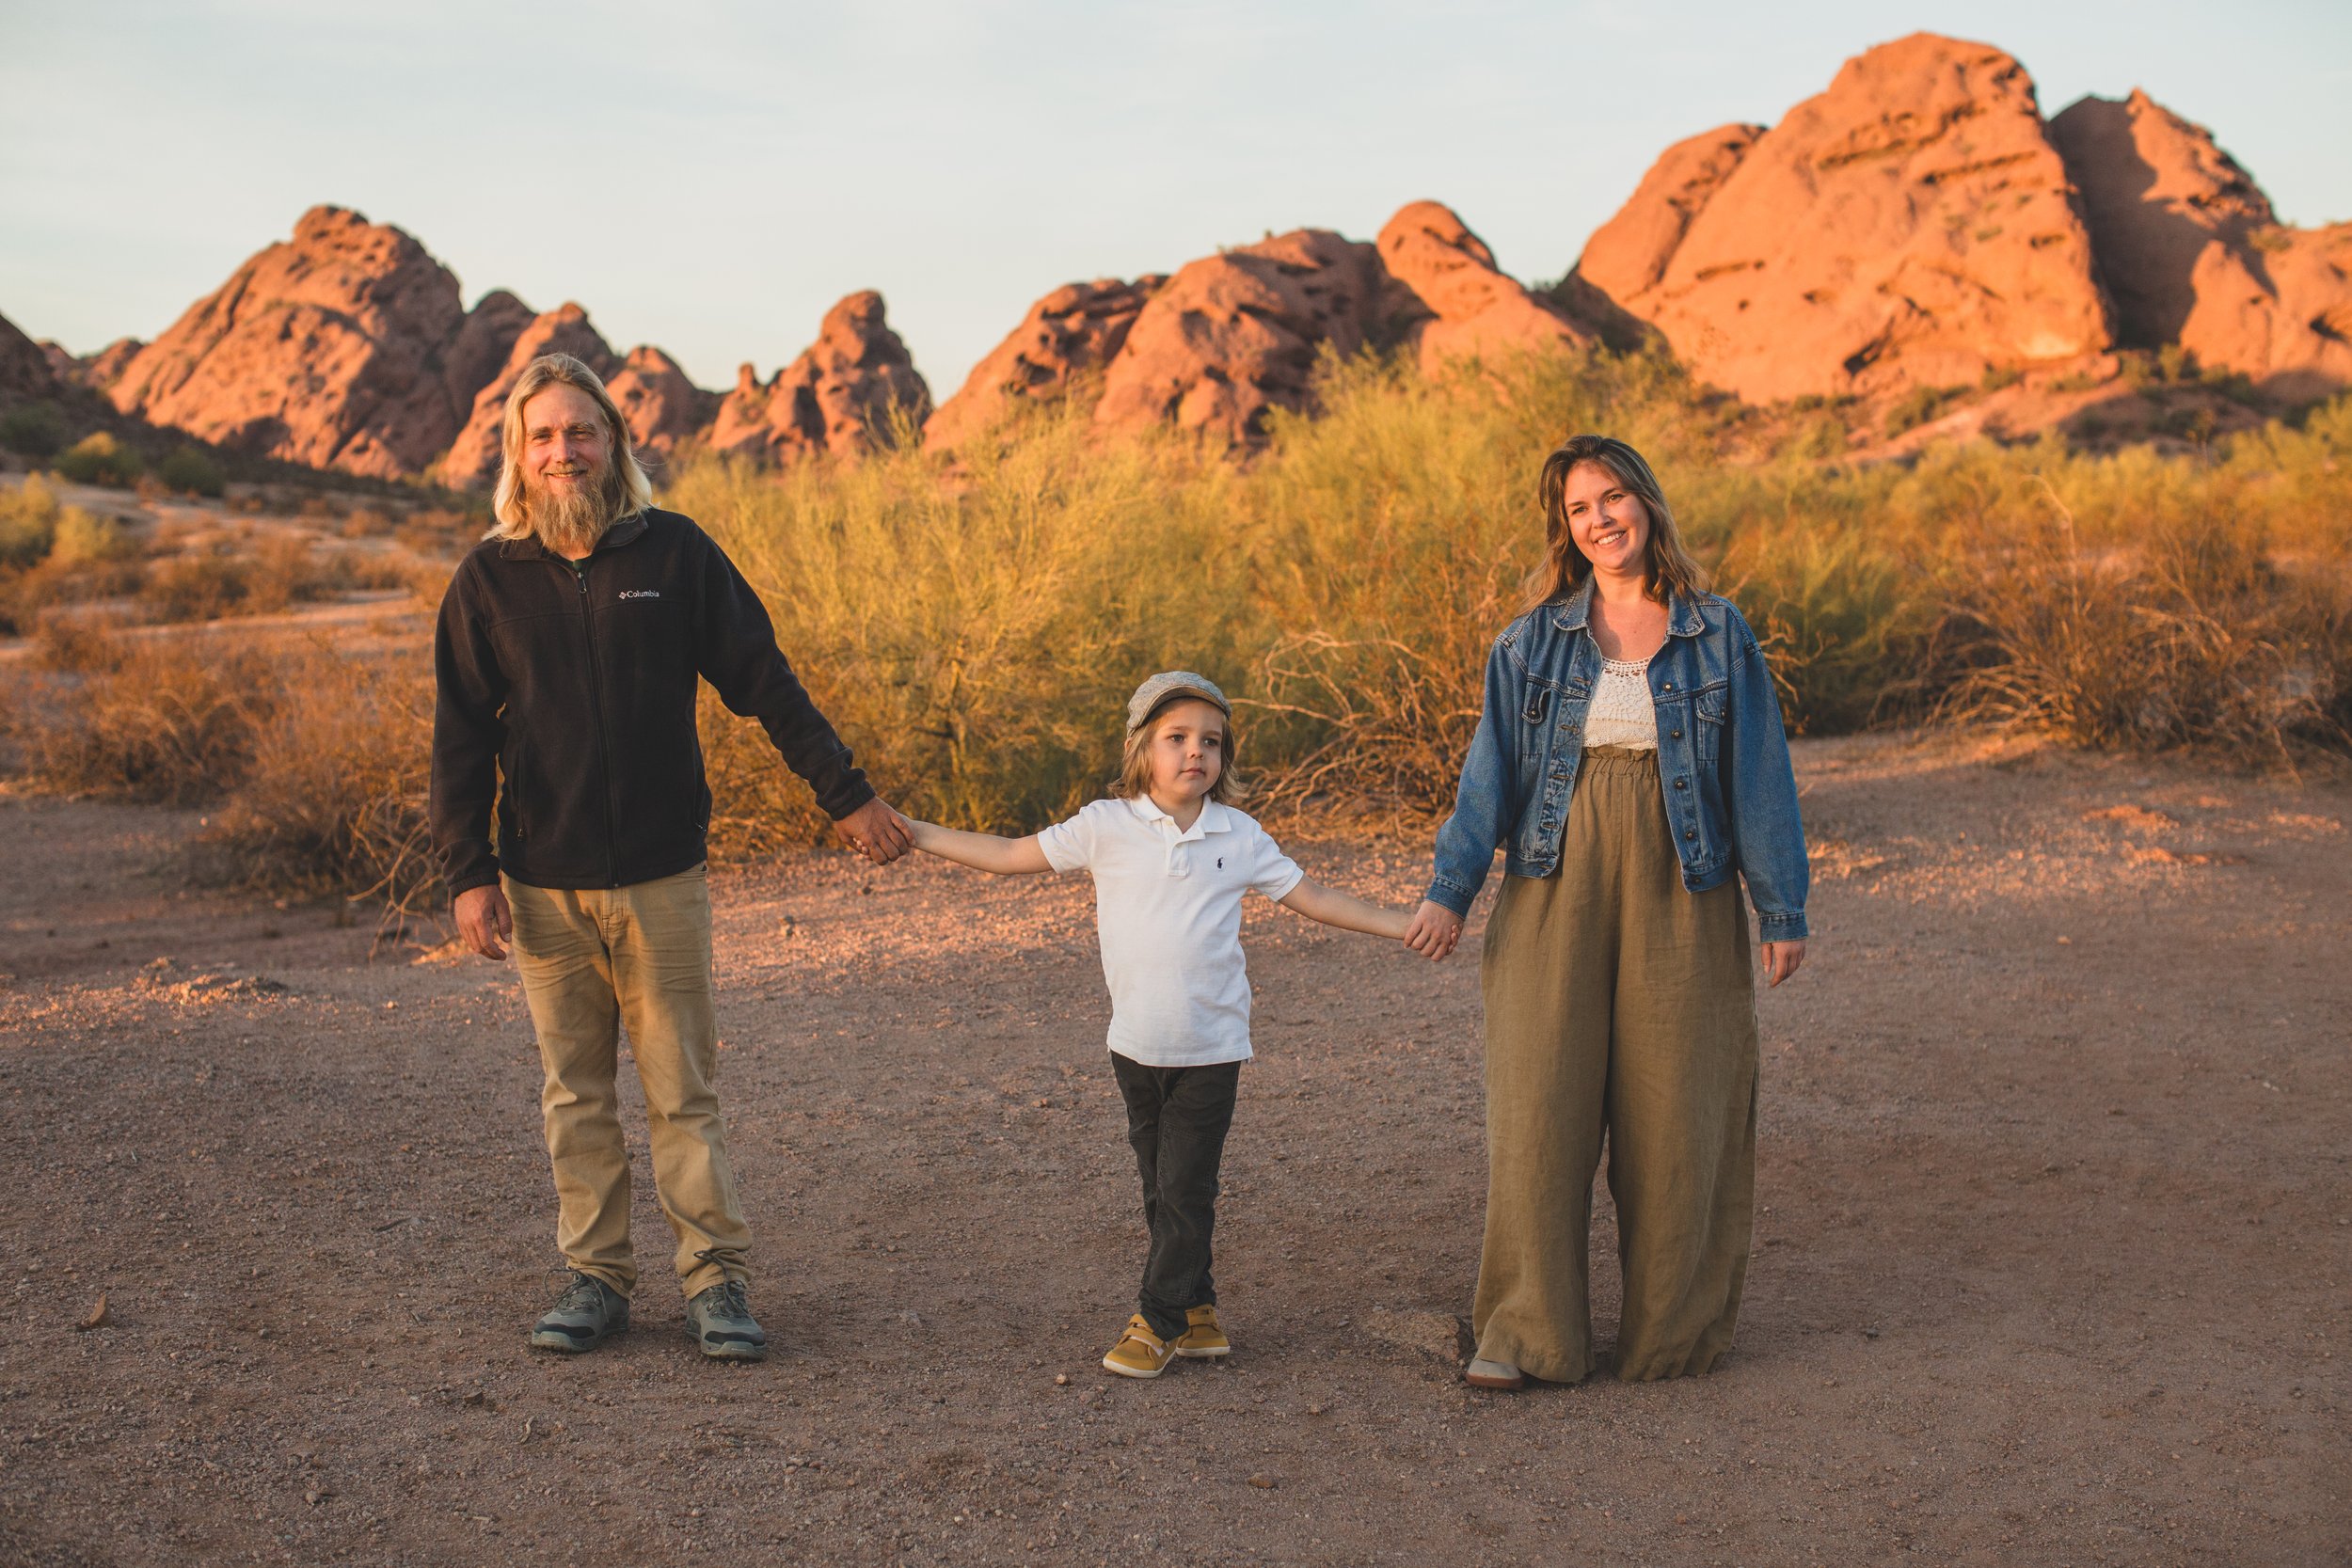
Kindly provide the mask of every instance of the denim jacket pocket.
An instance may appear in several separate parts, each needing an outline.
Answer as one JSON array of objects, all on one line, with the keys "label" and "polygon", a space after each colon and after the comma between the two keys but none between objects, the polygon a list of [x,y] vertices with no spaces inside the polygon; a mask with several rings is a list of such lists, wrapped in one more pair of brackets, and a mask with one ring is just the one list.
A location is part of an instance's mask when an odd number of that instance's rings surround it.
[{"label": "denim jacket pocket", "polygon": [[1695,722],[1693,735],[1698,761],[1711,765],[1719,760],[1728,707],[1727,687],[1718,685],[1694,693],[1692,702]]}]

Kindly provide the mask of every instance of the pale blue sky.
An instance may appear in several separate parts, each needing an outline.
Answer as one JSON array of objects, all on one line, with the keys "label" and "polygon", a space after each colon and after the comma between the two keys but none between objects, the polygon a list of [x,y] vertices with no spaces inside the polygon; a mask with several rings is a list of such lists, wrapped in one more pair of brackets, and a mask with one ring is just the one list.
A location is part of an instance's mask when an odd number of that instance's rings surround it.
[{"label": "pale blue sky", "polygon": [[2352,219],[2352,0],[1938,0],[1394,5],[897,0],[893,5],[405,3],[339,6],[287,0],[0,0],[0,314],[83,353],[124,333],[151,337],[314,202],[334,201],[409,230],[458,274],[469,298],[505,286],[540,309],[577,298],[616,347],[660,342],[704,385],[726,386],[744,358],[765,374],[803,348],[834,298],[872,286],[942,398],[1039,295],[1067,279],[1162,270],[1266,231],[1317,224],[1366,239],[1403,202],[1429,196],[1452,203],[1522,278],[1558,277],[1667,143],[1730,119],[1773,121],[1860,50],[1922,27],[1990,41],[2022,58],[2052,114],[2087,91],[2120,97],[2136,85],[2214,130],[2295,223]]}]

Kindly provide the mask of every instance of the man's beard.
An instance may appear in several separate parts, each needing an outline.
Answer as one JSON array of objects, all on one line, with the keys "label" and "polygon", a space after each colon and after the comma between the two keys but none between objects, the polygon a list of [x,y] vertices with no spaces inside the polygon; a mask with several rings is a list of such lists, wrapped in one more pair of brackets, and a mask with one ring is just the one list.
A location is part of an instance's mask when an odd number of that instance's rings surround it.
[{"label": "man's beard", "polygon": [[568,487],[560,493],[548,489],[536,475],[527,478],[528,507],[532,529],[545,547],[558,554],[592,551],[613,521],[616,499],[609,475],[593,475],[588,488]]}]

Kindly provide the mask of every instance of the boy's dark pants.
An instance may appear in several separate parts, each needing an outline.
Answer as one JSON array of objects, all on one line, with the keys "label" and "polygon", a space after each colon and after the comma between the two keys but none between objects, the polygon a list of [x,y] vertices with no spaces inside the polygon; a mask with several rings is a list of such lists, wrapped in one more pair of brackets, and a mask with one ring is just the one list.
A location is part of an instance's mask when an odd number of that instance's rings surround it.
[{"label": "boy's dark pants", "polygon": [[1127,1110],[1130,1137],[1142,1184],[1150,1247],[1139,1295],[1139,1309],[1156,1335],[1171,1339],[1185,1332],[1188,1308],[1216,1302],[1211,1268],[1211,1243],[1222,1151],[1234,1109],[1240,1066],[1238,1062],[1182,1068],[1151,1068],[1112,1053],[1112,1060]]}]

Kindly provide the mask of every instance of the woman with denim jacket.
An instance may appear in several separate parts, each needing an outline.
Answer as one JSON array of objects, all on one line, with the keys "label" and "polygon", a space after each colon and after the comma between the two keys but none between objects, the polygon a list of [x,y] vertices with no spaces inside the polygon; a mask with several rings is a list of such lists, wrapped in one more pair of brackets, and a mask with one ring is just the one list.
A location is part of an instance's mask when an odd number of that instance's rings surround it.
[{"label": "woman with denim jacket", "polygon": [[1435,878],[1406,940],[1434,958],[1450,951],[1500,845],[1507,875],[1487,928],[1483,964],[1489,1183],[1470,1383],[1516,1389],[1530,1376],[1573,1384],[1593,1370],[1586,1254],[1592,1184],[1606,1133],[1624,1288],[1614,1368],[1620,1379],[1645,1380],[1707,1370],[1730,1344],[1750,1251],[1758,1051],[1742,880],[1757,912],[1764,970],[1777,986],[1804,958],[1807,863],[1793,776],[1774,688],[1753,632],[1728,600],[1707,594],[1649,466],[1624,441],[1580,435],[1547,456],[1539,481],[1548,558],[1529,580],[1529,607],[1496,640],[1486,673],[1484,705],[1452,816],[1438,833]]}]

